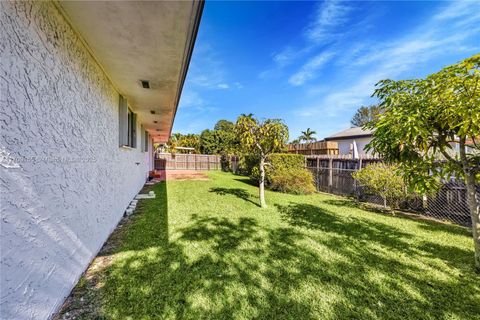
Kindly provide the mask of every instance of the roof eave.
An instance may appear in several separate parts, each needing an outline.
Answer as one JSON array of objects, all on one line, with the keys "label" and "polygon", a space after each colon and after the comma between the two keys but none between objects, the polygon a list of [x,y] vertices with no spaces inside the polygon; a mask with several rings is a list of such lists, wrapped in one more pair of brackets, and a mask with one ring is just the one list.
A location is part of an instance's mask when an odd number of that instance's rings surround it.
[{"label": "roof eave", "polygon": [[[205,0],[201,0],[193,2],[198,4],[197,8],[194,12],[195,16],[193,21],[191,30],[192,32],[190,36],[187,40],[186,52],[184,56],[184,62],[182,67],[182,71],[177,92],[177,95],[171,123],[168,137],[172,135],[173,126],[181,96],[189,67],[193,52],[200,24],[205,2]],[[168,138],[164,141],[165,140],[155,141],[158,142],[163,143],[167,142]]]}]

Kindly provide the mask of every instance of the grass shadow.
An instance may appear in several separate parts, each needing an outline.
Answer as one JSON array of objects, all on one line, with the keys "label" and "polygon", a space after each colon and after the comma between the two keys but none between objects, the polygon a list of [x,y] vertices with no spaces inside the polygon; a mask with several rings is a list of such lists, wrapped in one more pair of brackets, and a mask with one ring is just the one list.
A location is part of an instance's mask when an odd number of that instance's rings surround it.
[{"label": "grass shadow", "polygon": [[239,178],[234,178],[235,181],[241,182],[247,184],[251,186],[258,187],[258,182],[254,180],[249,177],[243,177]]},{"label": "grass shadow", "polygon": [[470,237],[472,236],[471,232],[468,228],[439,221],[431,217],[425,216],[419,214],[400,211],[391,211],[391,210],[382,208],[378,205],[361,202],[359,202],[354,199],[328,199],[321,201],[324,203],[329,205],[349,208],[360,209],[379,214],[394,216],[398,218],[413,220],[417,221],[422,229],[434,232],[445,232],[457,235]]},{"label": "grass shadow", "polygon": [[276,205],[284,221],[288,222],[292,226],[325,232],[347,237],[359,241],[364,241],[380,243],[392,249],[409,249],[406,241],[413,236],[409,233],[403,232],[398,229],[385,224],[368,221],[352,216],[347,218],[343,218],[326,209],[310,204],[292,203],[288,205]]},{"label": "grass shadow", "polygon": [[261,206],[256,202],[252,200],[251,199],[252,195],[245,189],[239,188],[233,188],[213,187],[215,188],[210,188],[210,190],[209,191],[218,195],[224,196],[225,195],[232,195],[238,198],[251,203],[259,207]]}]

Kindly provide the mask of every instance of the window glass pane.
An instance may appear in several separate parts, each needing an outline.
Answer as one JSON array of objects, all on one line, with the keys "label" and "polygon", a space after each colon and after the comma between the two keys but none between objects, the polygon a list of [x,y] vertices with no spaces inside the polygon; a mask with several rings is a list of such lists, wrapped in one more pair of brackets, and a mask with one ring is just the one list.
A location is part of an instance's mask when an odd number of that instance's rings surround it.
[{"label": "window glass pane", "polygon": [[128,137],[127,144],[128,146],[132,146],[132,130],[133,114],[131,110],[129,108],[128,111]]},{"label": "window glass pane", "polygon": [[119,146],[124,146],[128,144],[128,112],[127,101],[123,96],[119,95]]}]

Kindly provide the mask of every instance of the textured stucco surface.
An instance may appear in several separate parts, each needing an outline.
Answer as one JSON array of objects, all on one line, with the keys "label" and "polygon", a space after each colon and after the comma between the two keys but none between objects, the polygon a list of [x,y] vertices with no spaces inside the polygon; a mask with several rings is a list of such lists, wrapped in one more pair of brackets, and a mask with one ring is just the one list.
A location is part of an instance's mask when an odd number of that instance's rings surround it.
[{"label": "textured stucco surface", "polygon": [[[7,168],[0,165],[1,215],[0,314],[2,319],[46,319],[56,310],[118,222],[128,204],[144,183],[150,163],[150,156],[139,149],[118,148],[118,94],[81,42],[51,2],[12,2],[0,1],[0,82],[1,86],[0,99],[0,147],[14,158],[19,168]],[[140,133],[136,144],[140,147]]]}]

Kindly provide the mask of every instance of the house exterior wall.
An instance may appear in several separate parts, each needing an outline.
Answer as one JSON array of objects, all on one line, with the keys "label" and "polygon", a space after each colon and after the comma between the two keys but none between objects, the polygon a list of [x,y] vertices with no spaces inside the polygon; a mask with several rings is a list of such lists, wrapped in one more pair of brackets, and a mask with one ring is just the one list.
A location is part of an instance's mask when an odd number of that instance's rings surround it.
[{"label": "house exterior wall", "polygon": [[350,154],[351,148],[352,143],[353,145],[353,140],[355,140],[357,144],[358,152],[359,150],[359,155],[363,155],[370,154],[372,153],[365,150],[365,146],[370,142],[372,138],[370,137],[361,137],[363,138],[348,139],[330,140],[338,143],[339,154]]},{"label": "house exterior wall", "polygon": [[[143,185],[151,167],[151,156],[140,149],[119,148],[118,93],[84,46],[76,34],[51,2],[14,2],[0,1],[0,22],[0,82],[1,86],[0,103],[0,150],[4,155],[9,154],[8,162],[4,157],[0,165],[1,212],[0,319],[47,319],[60,306],[80,276],[121,218],[126,207]],[[141,145],[140,123],[137,123],[137,146]]]}]

